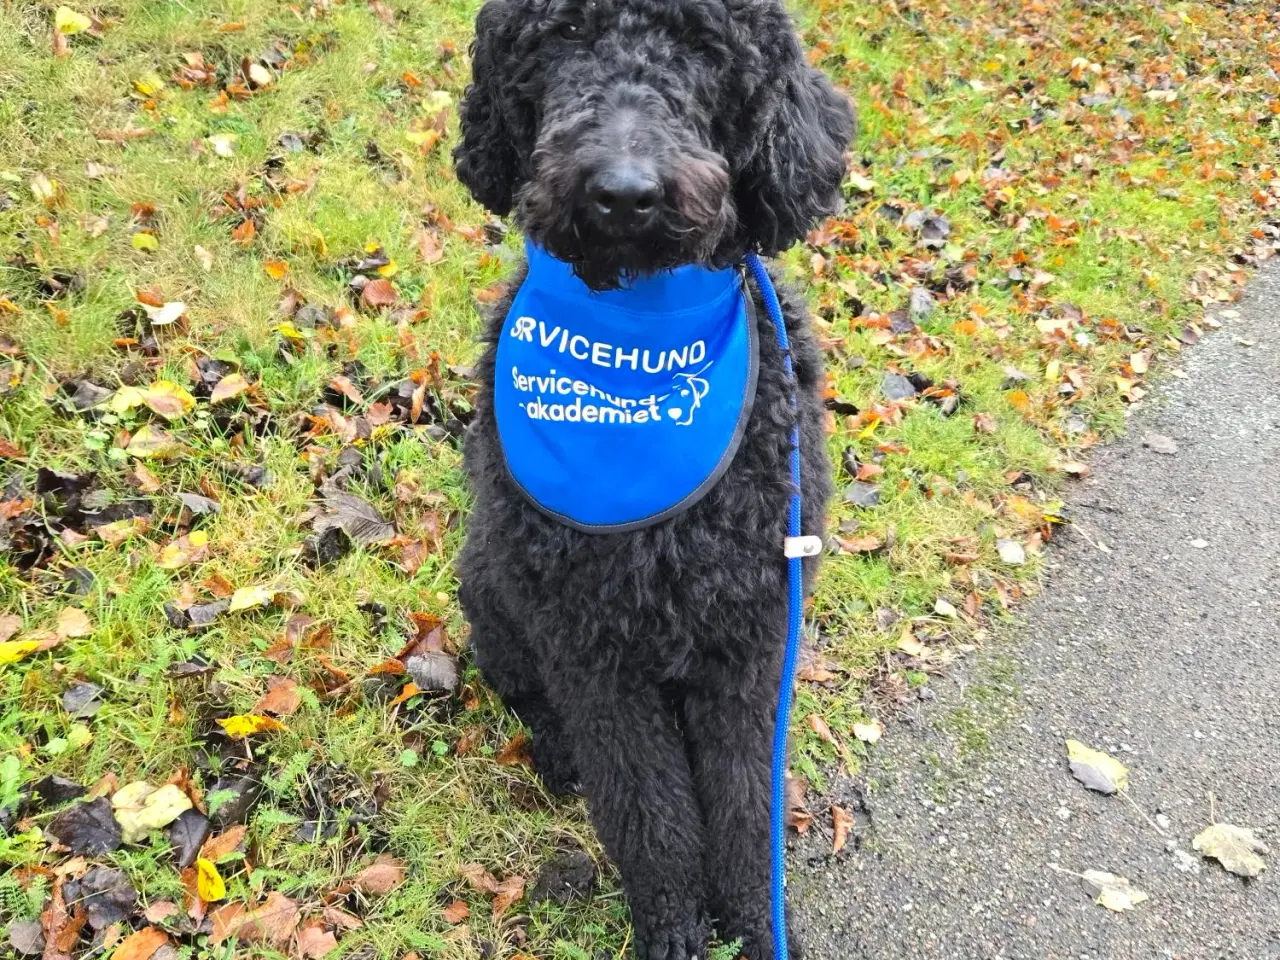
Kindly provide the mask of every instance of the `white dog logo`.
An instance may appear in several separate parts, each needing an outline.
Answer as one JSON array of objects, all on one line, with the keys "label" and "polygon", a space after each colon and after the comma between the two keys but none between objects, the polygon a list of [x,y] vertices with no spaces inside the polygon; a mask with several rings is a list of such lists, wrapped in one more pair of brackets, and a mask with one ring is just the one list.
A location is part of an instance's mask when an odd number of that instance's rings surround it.
[{"label": "white dog logo", "polygon": [[661,398],[665,400],[673,398],[676,405],[668,406],[666,410],[667,416],[681,426],[692,425],[695,412],[700,406],[703,399],[709,391],[709,382],[700,375],[706,371],[711,364],[709,363],[695,373],[682,373],[676,374],[673,385],[673,392]]}]

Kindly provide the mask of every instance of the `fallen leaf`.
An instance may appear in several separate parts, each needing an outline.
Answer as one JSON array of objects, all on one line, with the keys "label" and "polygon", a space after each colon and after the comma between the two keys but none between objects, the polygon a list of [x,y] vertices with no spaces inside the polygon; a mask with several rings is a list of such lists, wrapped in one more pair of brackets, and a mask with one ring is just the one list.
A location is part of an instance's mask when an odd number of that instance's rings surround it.
[{"label": "fallen leaf", "polygon": [[271,677],[268,682],[268,692],[253,706],[254,713],[272,713],[278,716],[287,716],[296,711],[301,704],[302,698],[295,680],[279,677]]},{"label": "fallen leaf", "polygon": [[395,533],[394,525],[385,520],[374,506],[358,496],[333,489],[324,489],[316,509],[317,515],[313,523],[314,530],[318,535],[333,527],[339,528],[355,542],[363,544],[376,544],[390,539]]},{"label": "fallen leaf", "polygon": [[1108,754],[1095,750],[1076,740],[1070,738],[1066,743],[1071,773],[1074,777],[1088,788],[1107,795],[1113,794],[1126,788],[1128,784],[1128,769],[1116,759]]},{"label": "fallen leaf", "polygon": [[1267,846],[1254,836],[1253,830],[1218,822],[1200,832],[1192,841],[1193,849],[1205,856],[1217,859],[1225,869],[1240,876],[1255,877],[1267,869],[1261,855],[1270,853]]},{"label": "fallen leaf", "polygon": [[132,456],[144,459],[169,459],[177,456],[183,448],[170,434],[149,424],[145,424],[132,435],[126,451]]},{"label": "fallen leaf", "polygon": [[1148,895],[1132,885],[1128,879],[1104,871],[1087,870],[1082,876],[1087,889],[1097,898],[1095,902],[1115,912],[1121,912],[1128,910],[1149,899]]},{"label": "fallen leaf", "polygon": [[279,260],[268,260],[263,263],[264,270],[272,279],[281,280],[289,273],[289,263]]},{"label": "fallen leaf", "polygon": [[162,946],[170,942],[169,936],[165,932],[154,927],[147,927],[133,933],[118,946],[111,955],[111,960],[148,960]]},{"label": "fallen leaf", "polygon": [[131,238],[131,244],[133,248],[141,252],[155,252],[159,250],[159,243],[154,234],[148,231],[138,231],[133,234]]},{"label": "fallen leaf", "polygon": [[236,226],[231,233],[232,240],[241,246],[247,246],[251,244],[256,234],[256,225],[252,219],[246,219]]},{"label": "fallen leaf", "polygon": [[390,280],[383,278],[369,281],[361,290],[361,299],[366,305],[374,308],[393,305],[398,301],[398,295]]},{"label": "fallen leaf", "polygon": [[0,666],[16,663],[32,653],[52,648],[62,639],[55,634],[51,634],[49,638],[35,639],[15,640],[0,642]]},{"label": "fallen leaf", "polygon": [[176,570],[192,563],[202,562],[207,556],[209,537],[205,530],[194,530],[164,546],[161,550],[157,562],[158,567],[167,570]]},{"label": "fallen leaf", "polygon": [[149,904],[143,912],[145,919],[150,923],[156,924],[161,923],[178,913],[180,909],[173,901],[161,900]]},{"label": "fallen leaf", "polygon": [[184,316],[187,308],[185,303],[180,301],[166,302],[159,306],[153,306],[145,303],[141,304],[153,327],[172,325]]},{"label": "fallen leaf", "polygon": [[185,792],[175,784],[167,784],[157,789],[145,781],[136,781],[123,787],[110,797],[115,818],[121,828],[121,843],[130,844],[141,842],[152,830],[161,829],[174,821],[185,811],[192,808],[193,804]]},{"label": "fallen leaf", "polygon": [[207,273],[212,271],[214,263],[214,257],[213,253],[202,246],[198,244],[194,246],[194,254],[204,271]]},{"label": "fallen leaf", "polygon": [[238,715],[216,720],[231,739],[243,739],[261,732],[272,731],[281,731],[286,729],[282,723],[270,717],[259,715]]},{"label": "fallen leaf", "polygon": [[294,901],[277,891],[272,891],[261,905],[248,909],[242,903],[230,903],[221,907],[211,915],[212,927],[210,942],[215,945],[232,936],[248,942],[268,942],[281,945],[291,939],[300,921],[299,907]]},{"label": "fallen leaf", "polygon": [[492,903],[492,916],[495,921],[499,918],[516,902],[520,900],[523,895],[526,882],[524,878],[517,875],[510,875],[497,885]]},{"label": "fallen leaf", "polygon": [[813,713],[808,715],[807,720],[811,730],[822,740],[829,744],[835,745],[836,742],[834,736],[825,720],[817,714]]},{"label": "fallen leaf", "polygon": [[236,589],[232,595],[228,612],[238,612],[262,607],[271,604],[276,593],[274,588],[264,585],[256,585]]},{"label": "fallen leaf", "polygon": [[60,6],[55,10],[54,21],[56,30],[60,33],[67,36],[74,35],[89,30],[92,26],[92,19],[66,6]]},{"label": "fallen leaf", "polygon": [[179,870],[187,869],[195,862],[208,838],[210,827],[208,819],[200,812],[194,808],[181,814],[172,824],[169,831],[169,839],[176,852]]},{"label": "fallen leaf", "polygon": [[462,922],[470,916],[470,910],[469,906],[465,901],[459,900],[455,900],[445,907],[442,913],[445,920],[451,924],[457,924]]},{"label": "fallen leaf", "polygon": [[319,924],[309,923],[301,928],[298,934],[297,945],[302,956],[314,960],[325,956],[337,948],[338,943],[333,933]]},{"label": "fallen leaf", "polygon": [[115,850],[120,846],[122,839],[121,827],[114,817],[110,801],[103,796],[93,800],[74,804],[61,811],[46,828],[46,833],[77,855],[98,856]]},{"label": "fallen leaf", "polygon": [[216,155],[223,158],[232,158],[235,154],[235,146],[238,139],[238,135],[231,133],[219,133],[207,138]]},{"label": "fallen leaf", "polygon": [[873,720],[867,723],[855,723],[852,727],[852,731],[855,737],[860,741],[873,744],[879,741],[883,733],[883,725],[878,721]]},{"label": "fallen leaf", "polygon": [[1023,565],[1027,559],[1026,551],[1022,544],[1014,540],[1006,538],[999,538],[996,542],[997,552],[1004,563],[1011,565]]},{"label": "fallen leaf", "polygon": [[937,598],[934,607],[934,612],[940,616],[952,619],[958,618],[959,614],[954,605],[949,601],[944,598]]},{"label": "fallen leaf", "polygon": [[832,805],[834,835],[832,853],[838,853],[846,845],[849,833],[854,824],[854,819],[848,812],[839,806]]},{"label": "fallen leaf", "polygon": [[93,633],[93,626],[87,614],[81,609],[77,607],[67,606],[59,613],[55,628],[56,633],[62,638],[75,638],[87,636]]},{"label": "fallen leaf", "polygon": [[195,398],[183,387],[171,381],[161,380],[155,382],[142,392],[143,402],[155,413],[171,421],[182,418],[195,407]]},{"label": "fallen leaf", "polygon": [[240,373],[230,373],[223,377],[211,391],[210,402],[214,404],[222,403],[239,396],[249,389],[250,385]]},{"label": "fallen leaf", "polygon": [[197,887],[200,898],[207,902],[215,902],[226,898],[226,889],[225,884],[214,863],[207,859],[201,857],[196,859],[197,877]]},{"label": "fallen leaf", "polygon": [[247,826],[243,824],[239,824],[229,827],[225,832],[205,840],[199,852],[199,856],[215,863],[238,850],[245,839]]},{"label": "fallen leaf", "polygon": [[405,877],[404,865],[389,855],[381,854],[373,864],[361,870],[352,881],[357,890],[371,896],[385,896],[402,884]]},{"label": "fallen leaf", "polygon": [[1178,450],[1178,446],[1175,440],[1163,435],[1150,433],[1143,437],[1142,444],[1149,449],[1156,453],[1169,456],[1175,455]]}]

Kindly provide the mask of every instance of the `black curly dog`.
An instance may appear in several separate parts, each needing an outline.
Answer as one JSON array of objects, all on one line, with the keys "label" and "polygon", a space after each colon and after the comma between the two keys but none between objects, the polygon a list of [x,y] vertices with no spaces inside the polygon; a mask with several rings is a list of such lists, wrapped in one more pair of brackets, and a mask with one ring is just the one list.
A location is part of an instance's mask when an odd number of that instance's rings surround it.
[{"label": "black curly dog", "polygon": [[[472,626],[472,647],[485,678],[532,731],[535,764],[550,790],[584,789],[598,833],[618,869],[631,907],[638,956],[647,960],[691,960],[705,955],[712,922],[725,943],[740,938],[750,960],[772,959],[768,818],[771,738],[786,622],[786,570],[782,552],[790,488],[788,456],[793,410],[778,346],[757,292],[759,379],[747,432],[727,472],[702,500],[673,518],[631,533],[592,534],[574,531],[530,506],[505,469],[491,402],[496,339],[511,299],[495,307],[479,372],[482,388],[464,452],[476,499],[460,564],[461,602]],[[477,17],[472,80],[462,108],[462,142],[455,152],[458,176],[478,201],[500,216],[514,210],[519,227],[596,289],[689,262],[716,267],[740,263],[748,248],[772,256],[800,239],[815,219],[837,208],[854,121],[852,108],[806,60],[781,0],[488,0]],[[800,298],[780,289],[798,383],[803,459],[804,533],[820,534],[831,485],[820,396],[822,359]]]}]

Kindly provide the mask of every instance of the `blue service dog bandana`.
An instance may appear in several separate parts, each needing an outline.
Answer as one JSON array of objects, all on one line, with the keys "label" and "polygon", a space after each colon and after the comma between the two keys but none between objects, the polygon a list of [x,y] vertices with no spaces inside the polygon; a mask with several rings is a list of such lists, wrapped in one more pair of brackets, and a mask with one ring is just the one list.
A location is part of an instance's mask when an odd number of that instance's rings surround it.
[{"label": "blue service dog bandana", "polygon": [[512,478],[539,510],[585,532],[618,532],[657,523],[689,507],[709,491],[728,466],[738,446],[754,400],[757,374],[757,344],[753,311],[738,270],[712,270],[691,265],[632,281],[619,290],[593,292],[561,261],[527,243],[529,271],[503,324],[496,355],[495,410],[502,451]]}]

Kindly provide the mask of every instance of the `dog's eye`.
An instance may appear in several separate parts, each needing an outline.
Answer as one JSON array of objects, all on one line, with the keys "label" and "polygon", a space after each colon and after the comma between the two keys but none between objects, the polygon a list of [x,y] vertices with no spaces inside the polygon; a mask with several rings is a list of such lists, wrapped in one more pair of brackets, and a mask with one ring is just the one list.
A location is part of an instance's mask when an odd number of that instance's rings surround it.
[{"label": "dog's eye", "polygon": [[567,40],[576,41],[581,39],[583,32],[579,24],[569,21],[560,24],[557,31],[561,37]]}]

